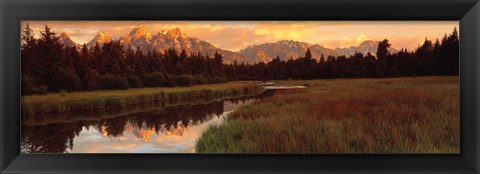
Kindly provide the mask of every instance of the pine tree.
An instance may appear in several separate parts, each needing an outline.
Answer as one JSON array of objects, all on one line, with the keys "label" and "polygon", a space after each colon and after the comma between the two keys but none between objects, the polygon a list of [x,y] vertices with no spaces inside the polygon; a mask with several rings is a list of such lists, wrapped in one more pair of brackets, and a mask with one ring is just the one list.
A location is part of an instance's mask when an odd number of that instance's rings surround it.
[{"label": "pine tree", "polygon": [[382,40],[384,41],[379,42],[376,57],[377,55],[377,59],[383,61],[385,60],[389,52],[388,49],[391,45],[387,39]]},{"label": "pine tree", "polygon": [[63,62],[60,62],[63,56],[63,50],[62,46],[59,42],[55,32],[53,32],[49,26],[45,26],[44,31],[41,32],[40,40],[39,38],[38,43],[38,49],[34,50],[38,53],[38,58],[34,61],[36,69],[33,73],[38,83],[47,85],[49,89],[56,88],[58,87],[53,86],[55,82],[54,75],[55,72],[58,72],[57,68]]},{"label": "pine tree", "polygon": [[21,54],[21,62],[22,74],[29,75],[31,75],[35,60],[37,57],[36,53],[35,48],[37,45],[37,41],[34,37],[34,33],[29,24],[27,23],[23,31],[22,37]]},{"label": "pine tree", "polygon": [[309,48],[308,47],[305,54],[305,58],[308,59],[312,59],[312,54]]}]

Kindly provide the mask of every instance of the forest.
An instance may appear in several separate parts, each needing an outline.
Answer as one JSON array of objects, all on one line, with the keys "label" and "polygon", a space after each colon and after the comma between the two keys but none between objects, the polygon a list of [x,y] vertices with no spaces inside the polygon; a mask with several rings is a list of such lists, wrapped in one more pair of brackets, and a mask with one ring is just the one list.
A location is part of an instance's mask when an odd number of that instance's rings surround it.
[{"label": "forest", "polygon": [[322,56],[318,61],[312,57],[311,51],[307,49],[304,57],[291,58],[286,61],[282,60],[278,57],[267,63],[260,63],[250,64],[235,62],[231,64],[223,64],[223,56],[218,53],[212,55],[197,53],[188,53],[184,50],[169,49],[162,52],[152,51],[144,53],[134,48],[126,48],[118,41],[114,41],[88,48],[85,44],[80,48],[74,47],[67,47],[60,43],[57,34],[48,26],[41,32],[39,38],[35,37],[31,28],[27,24],[22,33],[21,58],[21,70],[22,95],[41,95],[50,92],[85,91],[150,87],[164,87],[187,86],[199,84],[224,83],[228,81],[245,80],[317,79],[336,78],[387,78],[405,76],[459,75],[459,35],[456,28],[450,34],[445,34],[441,40],[432,41],[427,39],[414,50],[403,49],[395,53],[389,53],[388,48],[392,45],[386,38],[379,43],[376,55],[357,53],[351,56],[326,57]]}]

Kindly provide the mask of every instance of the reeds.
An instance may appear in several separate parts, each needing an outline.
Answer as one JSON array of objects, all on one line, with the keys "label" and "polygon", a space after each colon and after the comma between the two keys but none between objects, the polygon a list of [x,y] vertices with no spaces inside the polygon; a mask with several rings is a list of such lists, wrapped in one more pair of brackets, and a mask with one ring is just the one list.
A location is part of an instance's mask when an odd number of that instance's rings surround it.
[{"label": "reeds", "polygon": [[168,101],[189,100],[196,100],[208,97],[219,97],[241,95],[246,95],[245,91],[258,92],[264,89],[256,85],[256,82],[238,81],[240,82],[232,82],[221,84],[198,85],[187,87],[143,88],[123,90],[108,90],[88,92],[55,93],[39,96],[23,96],[21,101],[22,105],[21,109],[23,116],[41,116],[42,114],[61,113],[86,112],[99,111],[105,111],[124,108],[145,103],[155,103]]},{"label": "reeds", "polygon": [[459,121],[459,82],[458,77],[422,77],[420,78],[325,80],[299,81],[279,81],[278,84],[309,84],[310,88],[279,91],[272,97],[251,105],[243,107],[232,113],[226,123],[218,127],[211,127],[201,136],[196,145],[197,152],[204,153],[220,152],[233,153],[401,153],[459,153],[460,126]]}]

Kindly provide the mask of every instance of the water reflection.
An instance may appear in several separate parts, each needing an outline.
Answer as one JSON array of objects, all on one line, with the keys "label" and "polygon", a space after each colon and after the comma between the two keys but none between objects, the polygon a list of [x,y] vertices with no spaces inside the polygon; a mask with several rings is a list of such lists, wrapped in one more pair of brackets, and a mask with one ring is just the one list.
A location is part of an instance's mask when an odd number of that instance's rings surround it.
[{"label": "water reflection", "polygon": [[272,95],[274,91],[268,90],[260,95],[247,97],[241,97],[232,99],[204,101],[193,103],[184,103],[158,107],[136,108],[131,111],[122,111],[121,114],[115,113],[111,114],[105,113],[71,116],[57,115],[32,118],[22,118],[22,126],[21,151],[24,153],[155,153],[194,152],[194,144],[196,140],[205,129],[212,125],[217,125],[223,122],[227,114],[241,106]]}]

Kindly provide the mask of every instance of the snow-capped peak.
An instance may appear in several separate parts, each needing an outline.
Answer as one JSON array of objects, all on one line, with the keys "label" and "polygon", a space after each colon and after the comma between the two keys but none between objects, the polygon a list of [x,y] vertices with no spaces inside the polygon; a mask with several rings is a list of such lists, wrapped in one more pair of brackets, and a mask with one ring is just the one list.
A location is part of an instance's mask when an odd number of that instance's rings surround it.
[{"label": "snow-capped peak", "polygon": [[58,36],[61,38],[70,38],[68,34],[65,32],[62,33]]},{"label": "snow-capped peak", "polygon": [[359,45],[362,46],[377,47],[379,42],[380,41],[365,40],[367,41],[364,41]]},{"label": "snow-capped peak", "polygon": [[104,32],[99,32],[96,37],[101,40],[108,41],[106,40],[110,40],[110,37]]},{"label": "snow-capped peak", "polygon": [[104,32],[100,32],[88,43],[87,44],[87,45],[92,46],[96,44],[97,43],[101,44],[102,45],[103,43],[107,43],[111,42],[111,40],[110,36],[109,36]]},{"label": "snow-capped peak", "polygon": [[64,32],[60,34],[59,37],[58,37],[61,42],[67,42],[72,41],[73,42],[67,33]]},{"label": "snow-capped peak", "polygon": [[78,48],[78,44],[75,43],[70,37],[67,33],[64,32],[60,34],[58,38],[59,42],[63,44],[65,48],[66,47],[70,47],[77,46]]},{"label": "snow-capped peak", "polygon": [[146,28],[145,24],[141,23],[134,28],[132,30],[129,34],[128,37],[131,39],[137,39],[143,36],[144,37],[148,40],[151,39],[152,35]]},{"label": "snow-capped peak", "polygon": [[174,29],[167,31],[166,34],[167,36],[176,38],[179,37],[186,37],[186,35],[182,33],[181,32],[179,28],[174,28]]}]

